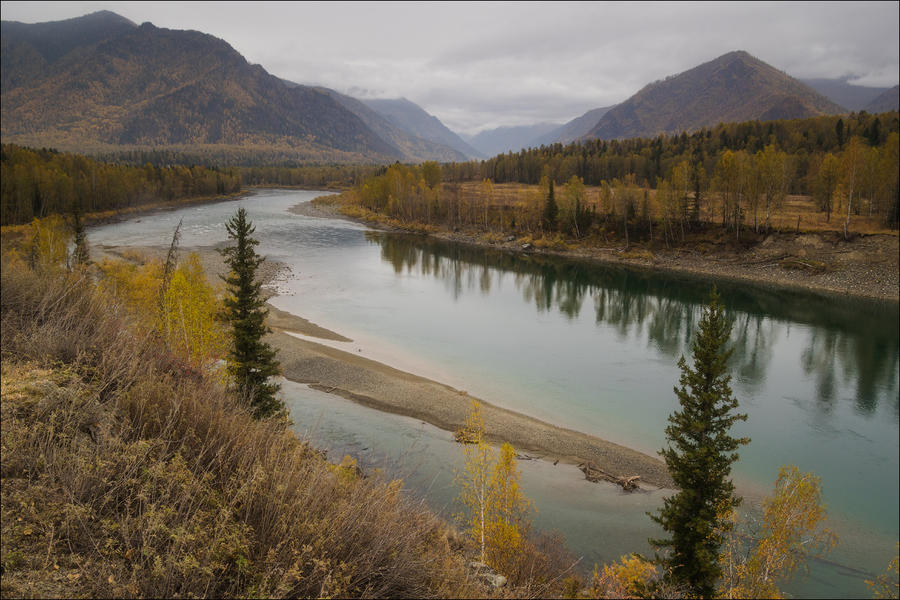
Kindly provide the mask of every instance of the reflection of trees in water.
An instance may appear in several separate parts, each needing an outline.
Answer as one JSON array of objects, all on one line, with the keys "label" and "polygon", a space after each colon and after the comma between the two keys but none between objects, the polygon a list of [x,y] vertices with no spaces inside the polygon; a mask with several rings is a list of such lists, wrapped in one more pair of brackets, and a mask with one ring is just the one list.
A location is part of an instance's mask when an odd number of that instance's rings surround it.
[{"label": "reflection of trees in water", "polygon": [[656,305],[651,317],[648,329],[648,341],[661,352],[674,358],[686,354],[695,324],[696,311],[694,306],[670,297],[656,297],[655,301]]},{"label": "reflection of trees in water", "polygon": [[870,324],[852,335],[832,329],[817,328],[812,331],[809,343],[802,354],[801,363],[805,373],[815,377],[817,396],[821,403],[831,406],[837,394],[840,382],[847,384],[855,383],[854,400],[857,410],[869,414],[876,409],[880,400],[888,402],[896,418],[900,413],[900,402],[898,398],[898,387],[900,342],[887,331],[874,331]]},{"label": "reflection of trees in water", "polygon": [[[857,359],[851,368],[857,375],[856,380],[857,384],[855,398],[857,406],[861,411],[872,412],[877,407],[878,399],[878,387],[886,385],[886,396],[892,404],[896,413],[898,404],[898,372],[896,368],[897,346],[897,340],[878,336],[872,339],[865,339],[861,336],[856,336],[849,339],[850,351],[848,355]],[[844,357],[845,365],[851,366],[851,362]]]},{"label": "reflection of trees in water", "polygon": [[837,369],[836,365],[837,347],[845,338],[833,330],[816,328],[812,332],[809,343],[801,355],[801,366],[806,374],[814,376],[817,396],[825,411],[830,412],[837,392]]},{"label": "reflection of trees in water", "polygon": [[[712,283],[684,276],[664,275],[536,255],[523,256],[426,238],[369,232],[366,239],[381,246],[382,259],[392,264],[395,272],[417,272],[443,281],[455,300],[465,291],[479,291],[486,295],[508,272],[526,303],[533,304],[539,313],[556,309],[571,321],[579,317],[586,295],[593,299],[596,324],[611,327],[622,339],[646,337],[649,345],[674,360],[688,352],[694,329]],[[765,381],[779,331],[792,322],[812,325],[808,343],[799,358],[802,370],[815,378],[816,393],[821,409],[828,412],[841,386],[855,383],[855,404],[861,412],[871,413],[883,397],[898,414],[898,373],[900,369],[900,342],[896,309],[868,304],[869,314],[860,309],[860,302],[847,303],[811,295],[720,283],[719,288],[734,324],[732,365],[738,382],[751,394]]]},{"label": "reflection of trees in water", "polygon": [[747,392],[757,391],[760,385],[765,379],[765,373],[772,359],[772,352],[778,329],[774,320],[762,316],[744,312],[735,312],[730,315],[733,321],[731,341],[734,349],[733,356],[737,378]]}]

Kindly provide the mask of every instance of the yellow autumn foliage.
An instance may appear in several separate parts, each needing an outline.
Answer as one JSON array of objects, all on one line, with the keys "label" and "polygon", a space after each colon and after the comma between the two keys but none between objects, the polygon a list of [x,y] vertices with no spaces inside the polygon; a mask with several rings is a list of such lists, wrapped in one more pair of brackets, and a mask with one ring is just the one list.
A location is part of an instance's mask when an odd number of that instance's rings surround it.
[{"label": "yellow autumn foliage", "polygon": [[[898,578],[898,572],[900,572],[900,555],[895,555],[889,564],[886,571],[872,580],[866,580],[865,583],[869,586],[873,593],[873,598],[880,599],[900,598],[900,578]],[[896,547],[900,550],[900,542]]]},{"label": "yellow autumn foliage", "polygon": [[208,283],[198,255],[192,253],[175,269],[161,297],[164,270],[162,262],[131,254],[129,261],[104,259],[99,266],[104,276],[100,283],[101,288],[121,299],[132,313],[140,317],[147,330],[157,332],[165,341],[174,354],[194,369],[209,370],[224,354],[228,345],[224,326],[218,321],[219,303],[215,291]]},{"label": "yellow autumn foliage", "polygon": [[778,586],[779,581],[787,578],[799,568],[805,567],[808,558],[823,555],[836,544],[836,536],[829,530],[820,527],[826,516],[825,509],[821,502],[821,483],[819,478],[810,473],[801,473],[796,466],[783,466],[780,470],[772,497],[765,500],[761,535],[746,552],[736,533],[736,517],[733,513],[725,516],[726,522],[730,524],[725,534],[725,539],[719,559],[723,572],[719,593],[724,598],[783,598]]},{"label": "yellow autumn foliage", "polygon": [[454,433],[456,441],[465,444],[477,444],[483,442],[484,432],[484,424],[479,402],[472,400],[472,411],[466,417],[465,425]]},{"label": "yellow autumn foliage", "polygon": [[36,218],[32,221],[28,238],[24,245],[24,250],[29,261],[34,268],[47,269],[59,269],[68,266],[68,245],[72,237],[72,232],[61,215],[52,215],[41,219]]},{"label": "yellow autumn foliage", "polygon": [[133,314],[143,317],[146,326],[152,325],[157,311],[159,289],[162,279],[163,267],[161,261],[143,259],[141,263],[132,261],[104,259],[99,265],[103,277],[99,284],[102,290],[121,300]]},{"label": "yellow autumn foliage", "polygon": [[186,261],[179,266],[173,274],[165,293],[159,317],[159,326],[170,348],[194,367],[207,368],[225,353],[227,346],[225,331],[216,318],[218,306],[214,291],[207,282],[199,257],[196,253],[191,253]]},{"label": "yellow autumn foliage", "polygon": [[464,447],[465,463],[463,471],[457,474],[457,482],[461,488],[460,500],[465,508],[465,513],[462,518],[471,540],[479,550],[480,560],[498,571],[507,572],[512,566],[522,546],[529,527],[527,516],[531,506],[522,493],[520,483],[521,476],[515,463],[515,450],[508,442],[502,445],[498,457],[484,439],[484,425],[479,402],[473,400],[471,413],[467,416],[464,430],[471,435],[470,441]]},{"label": "yellow autumn foliage", "polygon": [[590,591],[591,597],[602,598],[636,598],[641,597],[651,584],[659,578],[658,568],[651,562],[637,555],[622,556],[620,562],[609,565],[604,565],[601,569],[595,565]]},{"label": "yellow autumn foliage", "polygon": [[510,444],[504,443],[501,447],[499,455],[492,471],[488,486],[487,503],[487,517],[485,525],[486,555],[486,563],[499,570],[507,572],[520,550],[529,526],[527,515],[531,507],[530,503],[523,495],[520,485],[521,476],[515,464],[515,450]]},{"label": "yellow autumn foliage", "polygon": [[464,445],[465,464],[463,471],[457,474],[456,481],[461,486],[460,501],[466,509],[462,519],[467,528],[469,536],[478,548],[481,562],[486,562],[487,531],[488,525],[488,498],[491,475],[491,467],[494,461],[494,454],[492,448],[481,439],[478,443]]}]

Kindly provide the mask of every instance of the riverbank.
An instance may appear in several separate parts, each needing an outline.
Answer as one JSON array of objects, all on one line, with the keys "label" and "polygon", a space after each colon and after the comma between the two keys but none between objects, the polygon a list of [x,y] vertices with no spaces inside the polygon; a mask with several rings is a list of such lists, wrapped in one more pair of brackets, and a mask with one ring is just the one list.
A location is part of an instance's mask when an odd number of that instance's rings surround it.
[{"label": "riverbank", "polygon": [[[590,462],[615,477],[638,475],[643,486],[672,487],[672,482],[663,462],[659,459],[597,437],[553,425],[520,413],[498,407],[441,383],[354,354],[351,347],[345,351],[306,338],[348,343],[353,340],[268,304],[269,315],[268,324],[274,332],[266,339],[277,350],[284,377],[292,381],[307,384],[316,389],[341,396],[377,410],[412,417],[431,424],[448,432],[448,436],[463,425],[475,399],[481,404],[488,439],[495,443],[509,442],[520,452],[546,459],[574,464]],[[180,253],[196,252],[210,281],[219,281],[218,276],[225,273],[225,265],[215,247],[181,247]],[[167,248],[159,246],[127,247],[99,246],[92,249],[95,261],[110,257],[122,258],[126,250],[135,250],[149,257],[164,259]],[[278,280],[289,275],[286,266],[272,260],[262,263],[261,279],[270,296],[276,294]]]},{"label": "riverbank", "polygon": [[[871,301],[899,303],[900,296],[900,236],[883,234],[861,235],[845,240],[838,232],[772,233],[750,247],[736,247],[724,241],[706,238],[692,246],[647,249],[643,248],[598,247],[578,246],[567,249],[541,248],[512,236],[501,237],[461,231],[454,232],[430,228],[426,234],[442,240],[517,253],[543,254],[620,266],[750,284],[754,286],[808,292],[826,296],[852,297]],[[377,229],[415,233],[424,233],[419,229],[404,229],[342,215],[336,196],[298,205],[290,209],[296,214],[353,220]]]},{"label": "riverbank", "polygon": [[658,459],[590,435],[556,426],[519,413],[498,407],[448,386],[339,349],[296,337],[290,333],[305,333],[294,329],[274,329],[268,340],[277,349],[284,377],[293,381],[307,384],[318,390],[336,394],[377,410],[412,417],[431,424],[450,433],[463,426],[475,399],[481,404],[487,440],[497,443],[509,442],[521,453],[535,454],[544,459],[575,464],[591,461],[604,471],[620,477],[638,475],[641,482],[658,487],[672,487],[672,482],[663,463]]},{"label": "riverbank", "polygon": [[[161,201],[113,210],[85,213],[82,217],[85,226],[97,226],[118,223],[123,221],[180,209],[193,206],[200,206],[238,199],[247,194],[248,189],[229,194],[209,195],[170,201]],[[6,225],[0,228],[0,242],[5,247],[21,246],[31,233],[31,223],[15,225]]]}]

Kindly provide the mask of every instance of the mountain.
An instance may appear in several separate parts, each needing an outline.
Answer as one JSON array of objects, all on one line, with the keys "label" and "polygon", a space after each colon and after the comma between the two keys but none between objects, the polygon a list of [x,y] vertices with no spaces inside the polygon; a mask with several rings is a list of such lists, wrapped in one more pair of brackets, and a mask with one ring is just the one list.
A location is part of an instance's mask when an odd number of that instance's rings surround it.
[{"label": "mountain", "polygon": [[469,144],[486,156],[493,156],[511,151],[516,152],[524,148],[534,146],[534,140],[562,127],[557,123],[540,123],[535,125],[521,126],[500,127],[482,131],[475,135],[467,138]]},{"label": "mountain", "polygon": [[[129,32],[138,26],[134,22],[109,11],[100,11],[89,15],[62,21],[28,24],[12,21],[1,21],[0,26],[0,36],[12,44],[23,44],[28,48],[27,53],[40,57],[42,64],[51,63],[78,47],[91,45],[112,37]],[[3,55],[3,70],[5,79],[7,73],[7,48],[4,42]],[[16,49],[11,49],[11,55],[17,54]]]},{"label": "mountain", "polygon": [[900,85],[888,89],[870,102],[863,109],[870,113],[878,113],[890,111],[896,111],[900,110]]},{"label": "mountain", "polygon": [[[323,87],[316,87],[321,91],[328,94],[357,116],[374,132],[380,137],[401,151],[405,162],[413,162],[434,161],[443,162],[464,161],[469,160],[467,156],[448,146],[417,137],[397,126],[356,98],[340,93],[332,89]],[[302,85],[285,79],[280,80],[289,87],[302,87]]]},{"label": "mountain", "polygon": [[396,126],[417,137],[448,146],[471,158],[482,158],[482,154],[468,144],[455,133],[449,129],[438,119],[414,103],[404,98],[396,99],[367,99],[361,101]]},{"label": "mountain", "polygon": [[590,110],[583,115],[574,119],[535,139],[531,145],[536,147],[558,143],[568,144],[578,139],[587,134],[612,107],[610,106]]},{"label": "mountain", "polygon": [[145,22],[140,27],[108,11],[69,20],[31,25],[12,22],[2,23],[3,84],[2,89],[2,133],[3,141],[83,151],[129,147],[176,147],[181,150],[237,149],[266,151],[270,157],[274,148],[281,159],[299,161],[366,161],[391,162],[404,156],[400,150],[374,133],[360,118],[325,91],[306,86],[289,87],[258,65],[251,65],[225,41],[200,32],[162,29]]},{"label": "mountain", "polygon": [[322,88],[347,109],[356,115],[374,132],[380,137],[387,141],[402,152],[407,162],[420,162],[430,160],[441,162],[459,162],[468,160],[468,155],[446,144],[416,136],[405,129],[396,125],[391,121],[358,99],[341,94],[333,90]]},{"label": "mountain", "polygon": [[831,114],[847,113],[846,109],[829,100],[811,88],[743,51],[734,51],[682,73],[648,85],[624,102],[609,110],[585,137],[607,139],[654,136],[659,134],[691,131],[725,122],[803,118]]},{"label": "mountain", "polygon": [[862,110],[877,97],[889,89],[885,87],[872,87],[855,85],[848,83],[848,77],[837,79],[799,79],[803,83],[814,89],[837,104],[853,111],[858,111]]}]

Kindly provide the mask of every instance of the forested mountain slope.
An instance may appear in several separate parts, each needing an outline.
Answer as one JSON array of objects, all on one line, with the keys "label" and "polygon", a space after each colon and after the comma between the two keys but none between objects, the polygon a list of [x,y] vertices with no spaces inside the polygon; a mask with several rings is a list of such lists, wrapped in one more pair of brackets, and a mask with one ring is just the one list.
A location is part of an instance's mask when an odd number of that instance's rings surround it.
[{"label": "forested mountain slope", "polygon": [[587,134],[612,107],[612,106],[593,109],[578,117],[558,127],[552,131],[534,140],[532,145],[537,146],[558,143],[567,144],[578,139]]},{"label": "forested mountain slope", "polygon": [[353,161],[387,161],[403,158],[403,153],[374,133],[365,123],[328,93],[308,86],[289,87],[258,65],[251,65],[225,41],[200,32],[162,29],[147,23],[137,26],[111,13],[98,13],[77,19],[42,24],[3,23],[2,133],[4,141],[85,150],[119,145],[199,147],[209,145],[251,148],[265,145],[280,148],[285,156],[301,160]]},{"label": "forested mountain slope", "polygon": [[482,154],[473,148],[447,127],[436,117],[428,113],[418,105],[404,98],[395,99],[376,99],[362,100],[365,104],[386,118],[395,125],[420,138],[448,146],[471,158],[482,157]]},{"label": "forested mountain slope", "polygon": [[626,101],[609,110],[584,138],[617,139],[637,137],[650,137],[664,133],[676,133],[714,126],[719,123],[758,120],[794,119],[845,113],[846,109],[832,102],[814,90],[743,51],[735,51],[682,73],[648,85]]},{"label": "forested mountain slope", "polygon": [[889,89],[871,101],[864,109],[870,113],[877,113],[900,110],[900,85]]},{"label": "forested mountain slope", "polygon": [[443,142],[435,141],[418,136],[397,125],[358,99],[342,94],[330,89],[325,90],[348,110],[359,117],[372,131],[401,151],[407,162],[418,162],[429,160],[444,162],[463,161],[468,159],[469,155]]}]

